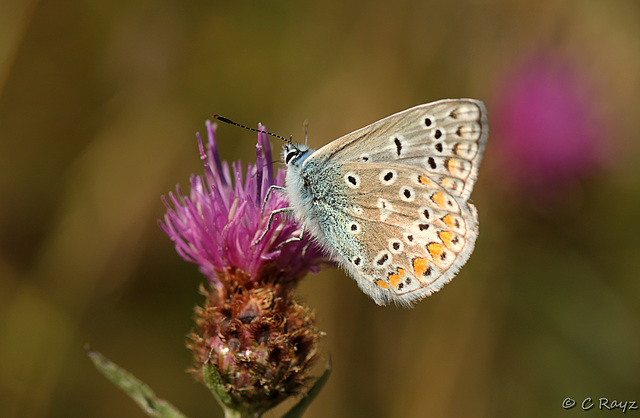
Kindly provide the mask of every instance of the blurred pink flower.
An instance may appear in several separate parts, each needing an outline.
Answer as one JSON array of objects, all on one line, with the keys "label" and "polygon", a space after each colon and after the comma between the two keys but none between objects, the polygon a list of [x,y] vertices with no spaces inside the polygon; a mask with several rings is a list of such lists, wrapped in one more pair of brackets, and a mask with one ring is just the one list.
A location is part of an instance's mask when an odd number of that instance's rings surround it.
[{"label": "blurred pink flower", "polygon": [[602,152],[605,145],[598,104],[584,73],[569,60],[550,53],[536,54],[514,68],[504,79],[499,88],[494,119],[495,133],[501,142],[503,161],[513,180],[528,193],[532,192],[536,195],[556,196],[571,189],[582,178],[597,171],[603,161]]}]

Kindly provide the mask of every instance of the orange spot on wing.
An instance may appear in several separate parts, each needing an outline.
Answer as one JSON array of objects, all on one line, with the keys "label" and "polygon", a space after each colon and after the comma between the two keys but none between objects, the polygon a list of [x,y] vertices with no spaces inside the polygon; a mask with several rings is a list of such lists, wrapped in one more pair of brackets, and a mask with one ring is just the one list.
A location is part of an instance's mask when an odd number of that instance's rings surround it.
[{"label": "orange spot on wing", "polygon": [[442,186],[449,188],[451,188],[454,184],[453,180],[452,179],[447,177],[448,178],[444,178],[441,182]]},{"label": "orange spot on wing", "polygon": [[451,241],[453,238],[453,233],[449,231],[442,231],[438,233],[439,237],[445,245],[449,248],[451,248]]},{"label": "orange spot on wing", "polygon": [[435,192],[431,197],[432,201],[437,205],[440,207],[444,207],[446,199],[443,193],[439,192]]},{"label": "orange spot on wing", "polygon": [[448,227],[452,228],[454,223],[453,216],[448,214],[442,218],[442,220]]},{"label": "orange spot on wing", "polygon": [[402,268],[398,267],[397,269],[397,273],[400,277],[404,277],[405,275],[405,270]]},{"label": "orange spot on wing", "polygon": [[389,282],[390,285],[395,288],[400,283],[401,279],[397,274],[390,274],[388,278]]},{"label": "orange spot on wing", "polygon": [[388,289],[388,287],[387,283],[380,279],[379,278],[376,282],[376,285],[381,288],[386,289]]},{"label": "orange spot on wing", "polygon": [[425,258],[417,258],[413,259],[413,266],[414,272],[416,277],[420,277],[424,275],[424,274],[427,270],[428,266],[428,260]]},{"label": "orange spot on wing", "polygon": [[438,260],[439,261],[441,256],[444,251],[444,247],[442,244],[436,243],[432,243],[427,246],[427,249],[430,254],[434,260]]},{"label": "orange spot on wing", "polygon": [[434,184],[425,177],[423,176],[419,176],[419,182],[424,185],[430,187],[435,187]]},{"label": "orange spot on wing", "polygon": [[448,168],[450,172],[454,174],[459,171],[460,167],[460,163],[456,160],[455,159],[451,159],[448,163]]}]

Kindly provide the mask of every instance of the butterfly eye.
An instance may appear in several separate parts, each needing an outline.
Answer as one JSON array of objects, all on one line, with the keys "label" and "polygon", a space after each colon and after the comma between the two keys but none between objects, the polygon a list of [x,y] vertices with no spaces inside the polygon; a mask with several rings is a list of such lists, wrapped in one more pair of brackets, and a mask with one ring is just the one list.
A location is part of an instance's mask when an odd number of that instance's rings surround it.
[{"label": "butterfly eye", "polygon": [[292,150],[286,154],[285,159],[285,164],[287,164],[288,165],[293,158],[298,155],[298,151],[296,150]]}]

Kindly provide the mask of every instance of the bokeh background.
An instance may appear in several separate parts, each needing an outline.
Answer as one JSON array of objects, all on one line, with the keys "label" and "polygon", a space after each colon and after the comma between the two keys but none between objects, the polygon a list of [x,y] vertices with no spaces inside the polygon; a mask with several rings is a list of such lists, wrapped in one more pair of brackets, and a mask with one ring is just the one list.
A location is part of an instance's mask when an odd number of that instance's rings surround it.
[{"label": "bokeh background", "polygon": [[[327,332],[324,357],[331,356],[335,371],[307,417],[526,417],[583,415],[580,404],[586,397],[640,401],[640,160],[637,149],[640,130],[640,4],[636,1],[344,1],[209,2],[205,1],[5,0],[0,3],[0,406],[6,417],[83,417],[144,416],[136,405],[95,371],[82,348],[87,343],[138,376],[189,416],[222,416],[207,390],[185,372],[191,361],[183,336],[192,329],[192,308],[204,300],[197,290],[203,280],[196,267],[180,259],[156,223],[165,211],[159,199],[179,183],[187,188],[189,174],[202,172],[195,136],[213,112],[253,126],[260,122],[279,134],[303,140],[302,121],[310,121],[310,144],[317,147],[378,119],[411,106],[441,98],[472,97],[486,101],[492,130],[473,198],[479,210],[481,231],[475,252],[456,280],[412,310],[376,306],[338,269],[305,278],[298,295],[316,310],[318,325]],[[255,134],[223,125],[217,133],[223,159],[251,161],[255,154]],[[561,406],[567,396],[579,404],[569,412]]]}]

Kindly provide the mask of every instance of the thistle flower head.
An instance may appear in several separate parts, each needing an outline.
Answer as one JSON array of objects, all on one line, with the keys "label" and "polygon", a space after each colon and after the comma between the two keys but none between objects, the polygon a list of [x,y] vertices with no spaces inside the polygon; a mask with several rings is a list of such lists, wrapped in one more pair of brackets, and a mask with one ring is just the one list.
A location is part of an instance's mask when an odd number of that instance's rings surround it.
[{"label": "thistle flower head", "polygon": [[282,168],[273,173],[270,147],[266,131],[258,133],[256,165],[248,164],[244,181],[241,162],[234,162],[230,170],[228,162],[220,160],[215,139],[215,125],[207,122],[208,141],[205,148],[199,134],[197,135],[201,158],[205,167],[204,176],[192,175],[190,196],[184,196],[178,185],[176,194],[169,193],[170,203],[162,197],[168,211],[161,226],[174,243],[177,251],[185,260],[196,263],[214,288],[223,285],[225,271],[239,269],[246,273],[249,281],[264,280],[274,273],[280,283],[294,282],[310,271],[316,272],[320,263],[325,260],[320,249],[308,237],[282,245],[284,241],[300,233],[298,224],[283,215],[277,215],[269,228],[268,223],[272,210],[288,207],[288,203],[283,193],[274,191],[265,202],[270,186],[283,186],[285,173]]},{"label": "thistle flower head", "polygon": [[266,131],[258,134],[256,163],[247,165],[245,178],[239,161],[230,165],[220,160],[215,139],[215,125],[207,122],[208,141],[205,146],[198,134],[200,154],[205,166],[204,176],[191,176],[191,191],[186,197],[178,187],[175,194],[170,193],[168,200],[163,198],[167,211],[161,226],[174,243],[177,251],[185,260],[195,263],[208,280],[209,289],[203,289],[206,299],[204,306],[196,309],[196,330],[190,335],[188,345],[194,354],[194,373],[201,378],[205,365],[213,365],[220,378],[220,388],[226,395],[217,399],[227,408],[246,411],[256,416],[276,405],[289,396],[299,393],[309,378],[309,370],[318,353],[318,342],[322,334],[314,325],[312,312],[294,299],[292,293],[295,283],[309,271],[315,272],[320,264],[327,261],[320,249],[307,237],[282,244],[300,233],[299,226],[282,213],[275,216],[268,226],[272,211],[289,206],[285,196],[277,191],[267,194],[271,185],[284,186],[284,170],[280,169],[274,174],[271,164],[271,153]]}]

